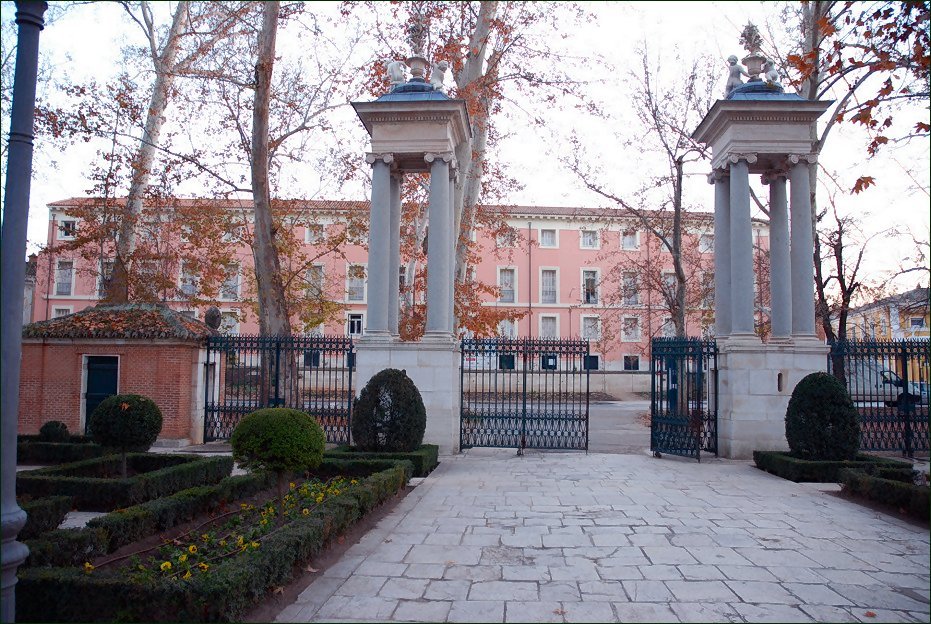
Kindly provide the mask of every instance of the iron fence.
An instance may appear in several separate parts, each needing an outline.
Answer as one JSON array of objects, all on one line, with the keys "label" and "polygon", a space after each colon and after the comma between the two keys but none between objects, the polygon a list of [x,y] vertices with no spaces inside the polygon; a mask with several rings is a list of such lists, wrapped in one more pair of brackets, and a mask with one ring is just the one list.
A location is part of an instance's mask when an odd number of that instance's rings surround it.
[{"label": "iron fence", "polygon": [[328,443],[349,443],[353,394],[352,379],[355,353],[351,338],[312,335],[281,337],[239,335],[210,337],[207,342],[204,440],[228,439],[243,416],[263,407],[288,407],[310,413],[324,429]]},{"label": "iron fence", "polygon": [[657,457],[664,453],[678,455],[700,460],[701,451],[717,454],[717,346],[715,341],[693,338],[653,338],[651,344],[651,450]]},{"label": "iron fence", "polygon": [[589,388],[589,366],[593,365],[587,340],[529,339],[467,339],[462,341],[460,447],[517,447],[519,454],[525,448],[588,450]]},{"label": "iron fence", "polygon": [[928,398],[929,376],[929,342],[925,340],[902,340],[898,341],[839,341],[831,345],[828,361],[828,370],[844,382],[859,414],[861,435],[860,448],[865,451],[900,451],[911,458],[915,451],[929,451],[929,402]]}]

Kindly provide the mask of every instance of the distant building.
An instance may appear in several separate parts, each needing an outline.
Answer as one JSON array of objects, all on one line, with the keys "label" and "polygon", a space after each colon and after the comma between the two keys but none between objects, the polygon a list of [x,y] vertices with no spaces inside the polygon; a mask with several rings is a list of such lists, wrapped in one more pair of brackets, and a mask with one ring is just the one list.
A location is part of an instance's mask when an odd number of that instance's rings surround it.
[{"label": "distant building", "polygon": [[929,320],[929,287],[920,286],[909,291],[882,298],[851,310],[847,320],[847,339],[888,340],[915,339],[929,340]]}]

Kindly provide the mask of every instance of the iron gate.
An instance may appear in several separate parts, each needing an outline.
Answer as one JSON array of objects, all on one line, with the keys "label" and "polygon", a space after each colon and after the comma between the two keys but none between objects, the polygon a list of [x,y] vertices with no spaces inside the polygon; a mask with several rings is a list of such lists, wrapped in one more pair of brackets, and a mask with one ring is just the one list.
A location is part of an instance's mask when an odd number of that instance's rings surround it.
[{"label": "iron gate", "polygon": [[207,343],[204,441],[229,438],[242,417],[262,407],[286,407],[300,410],[313,415],[325,432],[327,443],[349,443],[352,396],[352,376],[355,355],[351,339],[347,337],[305,336],[273,337],[240,335],[209,337]]},{"label": "iron gate", "polygon": [[859,414],[860,426],[860,449],[866,451],[900,451],[911,458],[915,450],[929,451],[929,401],[928,397],[930,348],[928,340],[903,340],[899,341],[842,341],[832,344],[828,360],[828,370],[844,382]]},{"label": "iron gate", "polygon": [[717,347],[715,341],[692,338],[654,338],[651,343],[651,450],[657,458],[663,453],[693,458],[700,461],[701,451],[717,454]]},{"label": "iron gate", "polygon": [[526,448],[588,450],[589,366],[593,365],[587,340],[525,339],[496,339],[465,339],[462,343],[461,380],[461,415],[460,448],[483,447],[513,447],[520,453]]}]

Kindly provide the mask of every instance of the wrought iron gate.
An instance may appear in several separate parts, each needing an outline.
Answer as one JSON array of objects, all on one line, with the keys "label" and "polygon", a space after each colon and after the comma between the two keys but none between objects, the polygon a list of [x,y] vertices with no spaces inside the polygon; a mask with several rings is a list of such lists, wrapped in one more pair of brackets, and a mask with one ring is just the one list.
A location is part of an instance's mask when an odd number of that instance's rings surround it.
[{"label": "wrought iron gate", "polygon": [[588,450],[589,386],[589,346],[587,340],[515,339],[467,339],[462,342],[461,386],[461,417],[460,448],[481,447],[514,447],[520,453],[527,448]]},{"label": "wrought iron gate", "polygon": [[717,455],[717,347],[715,341],[692,338],[654,338],[651,343],[651,450],[657,457],[664,453],[699,459],[702,450]]},{"label": "wrought iron gate", "polygon": [[248,336],[218,336],[207,338],[205,420],[204,440],[228,439],[241,418],[257,409],[265,407],[287,407],[301,410],[314,416],[324,430],[328,442],[349,443],[350,421],[353,396],[352,377],[355,355],[352,342],[348,337],[310,336],[282,337]]},{"label": "wrought iron gate", "polygon": [[828,360],[829,371],[843,380],[858,411],[860,422],[860,449],[866,451],[901,451],[904,456],[912,457],[915,450],[929,451],[929,368],[931,364],[931,346],[927,340],[903,340],[899,341],[842,341],[832,344]]}]

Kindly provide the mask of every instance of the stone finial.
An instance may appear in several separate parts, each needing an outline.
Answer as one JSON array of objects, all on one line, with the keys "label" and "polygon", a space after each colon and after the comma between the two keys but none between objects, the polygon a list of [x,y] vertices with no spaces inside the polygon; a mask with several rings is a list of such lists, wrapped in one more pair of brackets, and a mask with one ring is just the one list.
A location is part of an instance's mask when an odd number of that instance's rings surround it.
[{"label": "stone finial", "polygon": [[435,91],[444,92],[444,82],[446,73],[449,67],[448,62],[444,60],[431,65],[430,82]]},{"label": "stone finial", "polygon": [[204,321],[208,326],[215,330],[219,329],[222,321],[222,316],[220,310],[214,306],[210,306],[205,313]]},{"label": "stone finial", "polygon": [[743,46],[751,55],[759,53],[763,43],[763,41],[758,29],[754,24],[748,22],[741,33],[740,42]]},{"label": "stone finial", "polygon": [[409,40],[411,46],[412,56],[417,57],[422,57],[424,53],[423,43],[426,30],[422,11],[418,3],[412,3],[415,14],[412,16],[411,21],[407,29]]}]

